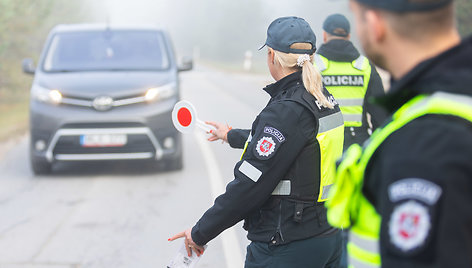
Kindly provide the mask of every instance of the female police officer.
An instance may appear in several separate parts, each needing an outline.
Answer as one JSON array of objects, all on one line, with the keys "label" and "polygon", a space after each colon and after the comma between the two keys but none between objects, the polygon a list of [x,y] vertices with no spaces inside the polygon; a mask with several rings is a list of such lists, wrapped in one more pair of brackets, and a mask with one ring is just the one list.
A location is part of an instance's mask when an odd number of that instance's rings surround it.
[{"label": "female police officer", "polygon": [[333,97],[323,88],[319,72],[313,67],[312,56],[315,51],[316,38],[307,21],[297,17],[283,17],[275,20],[268,27],[266,45],[268,49],[267,62],[271,75],[277,82],[263,89],[272,97],[267,105],[256,118],[250,131],[238,130],[230,130],[226,138],[226,128],[218,128],[213,139],[224,138],[234,147],[244,147],[244,153],[234,170],[235,179],[227,185],[226,192],[218,197],[212,207],[208,209],[194,227],[174,236],[171,240],[184,236],[188,251],[190,255],[192,247],[197,254],[202,254],[202,246],[214,238],[224,230],[245,219],[244,227],[248,232],[248,239],[252,241],[247,250],[245,267],[337,267],[340,255],[341,241],[339,232],[328,224],[326,218],[326,211],[323,205],[334,177],[335,161],[342,153],[343,139],[343,120],[338,106]]}]

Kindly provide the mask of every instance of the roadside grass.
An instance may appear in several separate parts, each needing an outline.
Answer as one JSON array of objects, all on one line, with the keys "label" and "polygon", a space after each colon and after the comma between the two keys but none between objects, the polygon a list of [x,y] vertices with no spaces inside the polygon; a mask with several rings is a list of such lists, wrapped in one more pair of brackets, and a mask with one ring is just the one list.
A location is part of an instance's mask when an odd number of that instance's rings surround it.
[{"label": "roadside grass", "polygon": [[4,56],[0,65],[0,143],[10,140],[23,135],[27,132],[29,125],[29,91],[34,76],[24,74],[21,68],[21,61],[17,58],[9,58]]},{"label": "roadside grass", "polygon": [[7,94],[2,94],[0,97],[0,143],[18,136],[20,136],[26,133],[28,129],[28,106],[29,104],[27,96],[14,96]]}]

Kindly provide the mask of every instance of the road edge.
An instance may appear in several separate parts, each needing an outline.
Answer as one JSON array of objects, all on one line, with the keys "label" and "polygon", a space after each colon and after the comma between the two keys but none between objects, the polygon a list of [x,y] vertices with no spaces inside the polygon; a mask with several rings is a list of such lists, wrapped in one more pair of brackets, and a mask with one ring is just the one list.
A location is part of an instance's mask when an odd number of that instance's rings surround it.
[{"label": "road edge", "polygon": [[[218,167],[217,161],[209,145],[204,136],[201,132],[195,132],[194,134],[198,145],[204,157],[206,167],[208,171],[211,187],[211,191],[213,199],[215,199],[226,190],[225,189],[221,173]],[[237,238],[234,226],[224,231],[220,236],[222,241],[224,254],[225,253],[226,267],[231,268],[239,268],[244,266],[244,260],[240,250],[241,247]]]}]

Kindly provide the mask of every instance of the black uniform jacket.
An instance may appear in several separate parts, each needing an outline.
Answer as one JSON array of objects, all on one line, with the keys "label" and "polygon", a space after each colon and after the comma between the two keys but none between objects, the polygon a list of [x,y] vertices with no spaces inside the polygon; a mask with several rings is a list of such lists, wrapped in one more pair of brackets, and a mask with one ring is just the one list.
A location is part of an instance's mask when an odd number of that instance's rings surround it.
[{"label": "black uniform jacket", "polygon": [[[346,149],[354,143],[362,144],[369,136],[367,129],[369,128],[366,113],[371,115],[372,130],[375,130],[387,117],[387,113],[382,107],[368,101],[373,97],[385,96],[384,88],[380,77],[374,65],[370,64],[372,69],[368,86],[364,99],[362,121],[362,127],[352,129],[347,127],[345,129],[344,149]],[[359,52],[349,40],[335,39],[322,45],[316,52],[331,61],[344,62],[352,62],[360,56]]]},{"label": "black uniform jacket", "polygon": [[[366,170],[364,192],[369,201],[373,203],[377,211],[382,217],[380,240],[382,267],[418,268],[423,267],[472,267],[472,124],[468,121],[453,116],[435,115],[426,115],[411,122],[392,134],[378,149],[372,158]],[[401,79],[393,82],[391,90],[384,98],[378,100],[392,113],[417,94],[431,94],[439,91],[472,97],[472,39],[468,38],[459,45],[418,65]]]},{"label": "black uniform jacket", "polygon": [[[296,91],[300,93],[306,93],[301,77],[301,72],[296,72],[263,89],[270,94],[271,98],[267,105],[256,118],[250,131],[251,139],[241,160],[236,165],[234,169],[234,180],[227,185],[225,193],[216,198],[214,205],[208,209],[192,229],[192,239],[199,245],[205,244],[226,229],[240,221],[259,214],[260,208],[272,209],[274,200],[272,193],[278,184],[282,180],[304,148],[308,145],[315,143],[318,126],[318,121],[313,112],[296,102],[284,99],[284,94],[292,94]],[[327,223],[325,218],[323,224],[316,223],[317,228],[306,229],[302,228],[295,229],[288,225],[287,236],[283,239],[277,238],[277,243],[287,243],[292,240],[306,238],[333,230]],[[277,231],[277,222],[281,220],[270,217],[264,220],[264,228],[249,228],[249,239],[266,242],[271,241]],[[249,131],[243,130],[231,130],[228,135],[228,140],[233,147],[242,148],[249,135]],[[331,113],[330,109],[322,108],[320,114]],[[295,212],[293,208],[290,212],[292,217]],[[337,106],[332,111],[339,111],[339,107]],[[311,94],[307,93],[308,96],[315,100]]]}]

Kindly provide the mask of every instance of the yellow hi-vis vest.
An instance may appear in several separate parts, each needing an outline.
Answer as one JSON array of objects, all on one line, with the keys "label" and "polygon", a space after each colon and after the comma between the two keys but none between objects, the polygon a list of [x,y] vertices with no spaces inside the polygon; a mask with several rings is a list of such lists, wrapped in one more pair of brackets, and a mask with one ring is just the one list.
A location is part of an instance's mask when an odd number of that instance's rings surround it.
[{"label": "yellow hi-vis vest", "polygon": [[345,126],[348,127],[362,127],[362,120],[364,97],[366,93],[370,79],[371,73],[371,66],[368,60],[362,55],[352,62],[345,62],[331,61],[324,57],[318,54],[315,54],[314,59],[315,65],[320,71],[323,77],[323,83],[328,90],[334,97],[338,103],[344,118]]},{"label": "yellow hi-vis vest", "polygon": [[[324,202],[328,199],[330,190],[334,183],[336,170],[335,163],[341,156],[343,151],[344,129],[343,119],[340,111],[326,116],[320,117],[318,121],[318,130],[316,135],[316,139],[320,147],[320,187],[317,202]],[[290,192],[281,194],[279,189],[288,188],[284,186],[285,181],[281,181],[276,188],[277,195],[290,195]],[[247,139],[241,156],[241,161],[246,151],[248,146],[252,139],[251,133],[250,132]]]},{"label": "yellow hi-vis vest", "polygon": [[331,225],[340,228],[351,228],[348,246],[349,260],[349,267],[357,268],[364,267],[381,267],[381,261],[379,251],[379,240],[381,217],[375,210],[374,206],[366,199],[362,192],[365,170],[372,156],[379,146],[394,132],[415,119],[427,114],[439,114],[457,116],[472,122],[472,97],[461,95],[441,92],[437,92],[430,96],[422,95],[416,97],[409,101],[393,114],[392,121],[381,129],[377,129],[362,148],[357,144],[352,145],[345,153],[337,171],[335,183],[330,192],[330,197],[326,204],[328,211],[328,220]]}]

